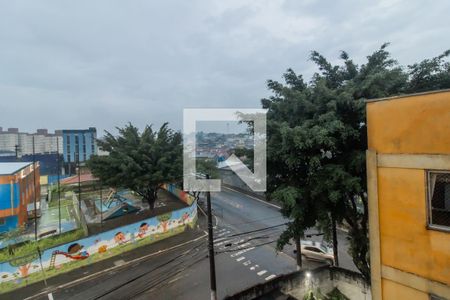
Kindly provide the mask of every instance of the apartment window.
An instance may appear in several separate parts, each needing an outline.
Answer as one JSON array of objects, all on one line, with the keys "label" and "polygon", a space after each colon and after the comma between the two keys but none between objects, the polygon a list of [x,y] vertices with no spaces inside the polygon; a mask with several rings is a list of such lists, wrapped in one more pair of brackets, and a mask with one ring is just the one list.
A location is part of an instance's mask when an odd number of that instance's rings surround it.
[{"label": "apartment window", "polygon": [[450,172],[436,172],[432,171],[428,173],[428,224],[430,228],[440,229],[450,231]]},{"label": "apartment window", "polygon": [[95,139],[93,135],[91,135],[91,153],[94,154],[95,152]]}]

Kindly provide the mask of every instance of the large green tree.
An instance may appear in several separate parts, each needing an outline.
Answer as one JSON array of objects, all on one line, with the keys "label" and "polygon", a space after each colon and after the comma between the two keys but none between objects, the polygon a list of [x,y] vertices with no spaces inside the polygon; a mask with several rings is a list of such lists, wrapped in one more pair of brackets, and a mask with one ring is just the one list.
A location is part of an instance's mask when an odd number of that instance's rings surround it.
[{"label": "large green tree", "polygon": [[99,148],[110,153],[108,156],[94,156],[88,161],[87,165],[95,176],[100,179],[103,184],[113,187],[120,188],[127,188],[139,194],[143,199],[149,203],[151,209],[153,209],[157,197],[157,193],[164,183],[170,182],[178,180],[182,175],[182,136],[180,132],[176,132],[170,129],[165,122],[158,131],[153,130],[151,126],[146,126],[142,133],[137,128],[130,124],[122,128],[117,128],[119,133],[117,137],[106,131],[106,136],[98,141]]},{"label": "large green tree", "polygon": [[407,67],[401,67],[391,57],[385,45],[367,57],[367,61],[359,66],[352,61],[346,52],[341,53],[342,64],[334,65],[318,52],[312,51],[310,58],[320,69],[308,84],[290,68],[284,75],[284,83],[268,80],[268,86],[273,96],[262,100],[262,107],[268,109],[268,164],[268,197],[277,199],[282,205],[282,213],[290,219],[291,223],[278,241],[278,248],[282,249],[292,239],[296,242],[299,260],[297,264],[301,265],[299,240],[303,235],[305,229],[315,226],[324,230],[327,236],[333,240],[335,254],[337,254],[336,225],[345,224],[349,229],[350,253],[355,264],[368,281],[370,277],[368,227],[368,211],[366,187],[365,152],[367,148],[367,134],[365,110],[365,99],[369,99],[450,87],[450,65],[446,60],[450,50],[439,56]]}]

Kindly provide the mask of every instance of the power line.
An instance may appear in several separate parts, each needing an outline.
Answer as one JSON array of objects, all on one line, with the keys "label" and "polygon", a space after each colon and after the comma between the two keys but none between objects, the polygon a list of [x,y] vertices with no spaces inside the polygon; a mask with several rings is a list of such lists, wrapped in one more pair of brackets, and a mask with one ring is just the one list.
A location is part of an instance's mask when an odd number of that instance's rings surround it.
[{"label": "power line", "polygon": [[251,241],[256,240],[267,239],[277,237],[283,232],[279,230],[276,231],[272,233],[260,236],[251,237],[247,239],[236,242],[229,241],[229,243],[225,244],[225,247],[237,246],[245,244]]},{"label": "power line", "polygon": [[251,245],[247,247],[242,247],[234,249],[225,250],[219,251],[217,251],[216,254],[225,253],[235,252],[248,249],[252,249],[258,247],[266,245],[271,244],[277,241],[278,240],[272,240],[267,242],[255,245]]},{"label": "power line", "polygon": [[279,218],[286,218],[281,215],[280,216],[276,216],[272,217],[257,219],[251,219],[251,221],[239,223],[229,224],[228,223],[226,224],[232,226],[243,225],[255,223],[260,221],[271,220]]},{"label": "power line", "polygon": [[290,223],[284,223],[276,225],[275,225],[258,229],[244,232],[238,233],[231,235],[223,237],[224,239],[229,238],[235,237],[257,232],[265,231],[270,229],[275,228],[289,224]]},{"label": "power line", "polygon": [[92,299],[96,300],[108,295],[115,291],[116,291],[125,286],[132,283],[141,278],[165,266],[177,260],[190,254],[190,252],[199,246],[204,241],[200,240],[192,247],[187,250],[163,263],[148,271],[144,272],[121,284],[116,286],[113,288],[100,295],[98,295]]},{"label": "power line", "polygon": [[168,284],[169,283],[167,283],[163,285],[160,284],[164,283],[171,278],[176,276],[187,269],[205,259],[208,256],[203,256],[184,267],[171,274],[165,278],[162,279],[150,286],[134,294],[129,298],[131,298],[135,297],[148,291],[150,291],[159,286],[160,287],[162,287]]}]

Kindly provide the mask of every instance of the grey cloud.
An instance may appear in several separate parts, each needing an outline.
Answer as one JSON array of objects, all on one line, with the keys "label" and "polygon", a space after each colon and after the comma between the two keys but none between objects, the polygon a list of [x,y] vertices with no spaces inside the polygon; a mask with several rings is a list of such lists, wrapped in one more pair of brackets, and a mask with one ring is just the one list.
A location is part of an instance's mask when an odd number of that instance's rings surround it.
[{"label": "grey cloud", "polygon": [[424,5],[422,1],[331,1],[325,4],[321,1],[252,1],[248,0],[218,1],[177,1],[0,1],[0,126],[33,130],[39,127],[58,128],[77,128],[97,126],[99,130],[110,129],[130,121],[141,127],[151,123],[158,125],[167,120],[177,129],[181,127],[182,108],[187,107],[259,107],[259,99],[268,95],[265,85],[266,79],[280,79],[283,72],[290,67],[309,77],[316,70],[308,59],[309,50],[316,49],[335,61],[340,50],[347,50],[358,63],[385,41],[392,42],[391,50],[400,63],[407,64],[438,54],[449,47],[446,37],[450,35],[450,22],[446,15],[450,8],[449,1],[434,1],[432,5]]}]

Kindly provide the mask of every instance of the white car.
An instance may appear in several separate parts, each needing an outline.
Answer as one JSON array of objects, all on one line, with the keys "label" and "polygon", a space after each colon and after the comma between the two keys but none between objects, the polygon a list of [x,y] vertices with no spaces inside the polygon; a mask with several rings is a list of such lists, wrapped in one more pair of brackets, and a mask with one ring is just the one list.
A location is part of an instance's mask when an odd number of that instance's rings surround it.
[{"label": "white car", "polygon": [[332,249],[329,248],[319,242],[307,241],[302,241],[301,244],[301,254],[306,258],[312,260],[320,261],[324,261],[331,265],[334,265],[334,257]]}]

